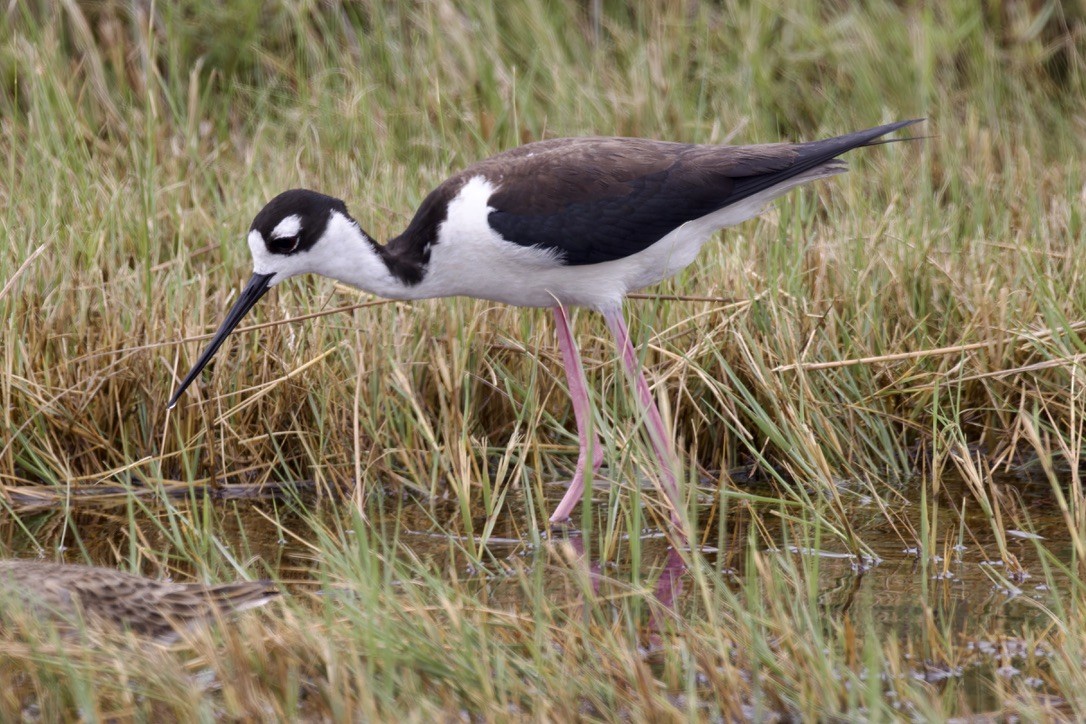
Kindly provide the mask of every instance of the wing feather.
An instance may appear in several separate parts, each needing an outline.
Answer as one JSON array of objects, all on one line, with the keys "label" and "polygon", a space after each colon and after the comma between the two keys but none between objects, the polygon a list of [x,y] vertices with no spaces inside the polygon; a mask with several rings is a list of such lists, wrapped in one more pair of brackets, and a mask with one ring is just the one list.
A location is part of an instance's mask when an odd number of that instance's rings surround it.
[{"label": "wing feather", "polygon": [[464,171],[461,178],[482,174],[499,188],[491,198],[489,224],[509,242],[555,250],[568,265],[594,264],[622,258],[644,250],[686,222],[705,216],[832,160],[836,156],[915,121],[906,121],[807,144],[770,144],[743,146],[694,145],[627,138],[576,138],[537,142],[497,155]]}]

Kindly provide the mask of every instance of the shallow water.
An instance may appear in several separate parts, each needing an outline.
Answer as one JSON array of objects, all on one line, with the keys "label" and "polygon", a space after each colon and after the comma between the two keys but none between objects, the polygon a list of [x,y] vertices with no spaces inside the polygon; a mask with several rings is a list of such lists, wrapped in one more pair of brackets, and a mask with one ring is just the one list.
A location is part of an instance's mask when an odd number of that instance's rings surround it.
[{"label": "shallow water", "polygon": [[[700,551],[716,568],[741,581],[748,539],[755,518],[765,544],[757,549],[766,557],[817,558],[820,603],[827,616],[875,623],[879,635],[907,640],[920,636],[929,608],[933,624],[955,636],[970,655],[966,666],[952,670],[917,659],[911,675],[935,684],[953,684],[973,711],[999,708],[991,686],[995,676],[1013,677],[1013,662],[1024,653],[1014,648],[1024,627],[1041,627],[1046,620],[1038,604],[1049,604],[1057,594],[1045,583],[1036,537],[1061,561],[1071,558],[1065,525],[1047,483],[1015,476],[1000,482],[1007,493],[1004,508],[1028,519],[1028,529],[1007,537],[1005,550],[1019,562],[1019,572],[1009,571],[1002,561],[997,536],[962,482],[943,479],[939,502],[939,554],[924,562],[908,529],[920,530],[920,486],[908,485],[885,497],[897,531],[870,496],[843,488],[842,498],[857,534],[875,557],[856,557],[831,535],[819,549],[790,543],[772,504],[730,505],[722,529],[720,507],[704,504]],[[188,527],[208,521],[225,553],[255,571],[270,570],[285,581],[308,579],[315,562],[303,536],[311,524],[297,511],[300,506],[328,521],[343,520],[346,503],[260,499],[177,502],[130,511],[125,505],[96,505],[86,500],[73,509],[42,509],[2,520],[0,538],[8,556],[49,558],[114,566],[120,561],[142,561],[139,551],[153,551],[148,560],[166,560],[190,573],[189,555],[169,557]],[[458,582],[484,586],[489,603],[517,608],[525,595],[516,577],[502,572],[521,570],[553,544],[525,527],[531,519],[518,492],[511,490],[486,539],[469,532],[486,530],[487,516],[477,511],[466,524],[457,502],[388,495],[371,504],[371,525],[396,531],[402,552],[457,577]],[[641,580],[655,581],[656,598],[686,616],[695,606],[684,587],[683,564],[663,531],[649,526],[640,532]],[[582,558],[595,586],[631,576],[630,558],[622,545],[602,564],[594,554],[585,555],[585,540],[598,541],[599,531],[583,539],[575,530],[558,535],[567,557]],[[597,489],[596,520],[606,519],[606,495]],[[772,497],[771,488],[747,486],[739,492]],[[150,562],[141,566],[148,575],[161,576],[166,573]],[[563,490],[557,486],[547,491],[556,500]],[[961,519],[954,510],[965,504]],[[1019,530],[1005,517],[1006,528]],[[1048,579],[1062,589],[1059,577]]]}]

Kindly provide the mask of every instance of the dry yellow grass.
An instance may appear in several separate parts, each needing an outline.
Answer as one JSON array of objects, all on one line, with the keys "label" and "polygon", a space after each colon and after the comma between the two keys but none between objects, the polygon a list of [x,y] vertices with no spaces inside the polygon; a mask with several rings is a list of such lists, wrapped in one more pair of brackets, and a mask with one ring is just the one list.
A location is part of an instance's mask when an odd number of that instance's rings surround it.
[{"label": "dry yellow grass", "polygon": [[[1086,299],[1083,212],[1084,16],[1069,3],[868,3],[862,8],[803,0],[782,10],[741,2],[655,4],[526,2],[463,7],[450,2],[386,3],[23,2],[0,11],[0,225],[7,243],[0,262],[0,490],[12,521],[9,548],[54,544],[149,573],[227,580],[239,571],[302,580],[287,603],[168,652],[126,640],[57,653],[57,642],[5,640],[0,655],[5,716],[316,718],[694,718],[945,716],[978,708],[962,685],[916,681],[919,665],[952,669],[968,659],[965,644],[938,617],[940,593],[927,567],[954,542],[982,538],[1010,573],[1016,553],[1006,531],[1031,529],[1032,510],[994,474],[1009,471],[1048,480],[1066,534],[1031,557],[1034,576],[1058,588],[1029,623],[999,632],[1053,655],[1016,657],[1021,677],[985,679],[985,699],[1025,718],[1082,717],[1083,616],[1079,579],[1086,522],[1081,489]],[[618,486],[587,518],[589,557],[621,562],[597,596],[578,557],[540,537],[547,483],[569,474],[576,450],[548,316],[465,300],[391,304],[310,279],[281,286],[262,306],[254,329],[236,334],[180,410],[166,413],[169,392],[250,270],[242,233],[265,199],[291,185],[341,195],[368,230],[383,239],[399,231],[425,193],[454,169],[497,150],[543,136],[607,133],[714,142],[803,140],[917,114],[929,117],[926,141],[856,154],[852,174],[792,196],[764,217],[726,234],[688,272],[629,305],[658,398],[667,405],[701,493],[690,505],[722,559],[692,555],[681,611],[652,645],[646,635],[657,562],[637,533],[656,511],[632,481]],[[770,555],[768,547],[819,546],[870,553],[877,526],[919,549],[918,629],[888,637],[871,614],[835,615],[820,607],[819,559]],[[583,313],[574,320],[607,441],[610,479],[636,481],[652,455],[641,443],[600,323]],[[223,499],[264,488],[280,496],[260,508],[306,560],[278,560]],[[403,541],[408,513],[449,541],[424,553]],[[742,468],[769,486],[737,489],[727,471]],[[487,541],[497,531],[523,543],[506,557]],[[966,480],[962,498],[946,494],[949,472]],[[123,504],[86,512],[86,496]],[[517,594],[496,598],[497,577]]]}]

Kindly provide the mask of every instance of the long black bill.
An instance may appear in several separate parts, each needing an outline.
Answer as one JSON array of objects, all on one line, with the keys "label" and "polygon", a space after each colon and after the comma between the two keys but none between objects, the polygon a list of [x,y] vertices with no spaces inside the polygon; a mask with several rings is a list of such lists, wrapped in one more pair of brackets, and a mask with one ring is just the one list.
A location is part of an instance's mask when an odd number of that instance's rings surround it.
[{"label": "long black bill", "polygon": [[240,322],[246,314],[267,291],[270,287],[269,283],[274,274],[258,274],[254,273],[207,347],[193,367],[183,380],[168,404],[169,409],[174,408],[180,397],[200,373],[222,344],[226,338]]}]

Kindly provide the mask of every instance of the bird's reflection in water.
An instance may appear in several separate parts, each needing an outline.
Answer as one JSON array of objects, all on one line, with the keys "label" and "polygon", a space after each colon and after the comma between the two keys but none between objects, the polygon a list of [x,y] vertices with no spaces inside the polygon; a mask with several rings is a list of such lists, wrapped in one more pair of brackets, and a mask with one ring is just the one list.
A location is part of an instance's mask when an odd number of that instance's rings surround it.
[{"label": "bird's reflection in water", "polygon": [[572,535],[562,541],[567,544],[572,554],[569,561],[572,565],[574,561],[585,564],[589,581],[594,596],[598,596],[600,591],[600,585],[603,578],[602,569],[602,563],[598,560],[590,560],[585,552],[584,539],[579,535]]},{"label": "bird's reflection in water", "polygon": [[676,548],[672,546],[668,546],[666,559],[655,585],[654,596],[658,605],[652,606],[649,622],[649,630],[654,633],[660,633],[664,623],[663,618],[677,615],[677,603],[681,596],[688,568],[685,560]]},{"label": "bird's reflection in water", "polygon": [[[657,636],[666,626],[666,621],[676,615],[677,603],[681,597],[688,568],[687,563],[678,549],[668,545],[664,562],[654,585],[652,598],[649,602],[648,630],[653,641],[657,640]],[[605,580],[603,565],[599,559],[592,559],[586,555],[584,541],[580,536],[572,536],[564,541],[569,547],[576,558],[585,568],[594,597],[600,594],[601,583]]]}]

